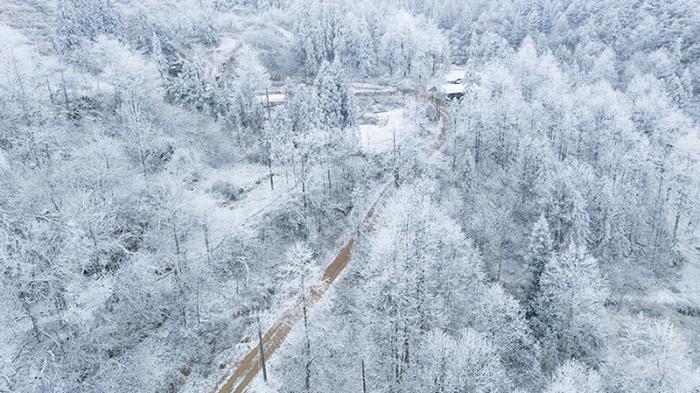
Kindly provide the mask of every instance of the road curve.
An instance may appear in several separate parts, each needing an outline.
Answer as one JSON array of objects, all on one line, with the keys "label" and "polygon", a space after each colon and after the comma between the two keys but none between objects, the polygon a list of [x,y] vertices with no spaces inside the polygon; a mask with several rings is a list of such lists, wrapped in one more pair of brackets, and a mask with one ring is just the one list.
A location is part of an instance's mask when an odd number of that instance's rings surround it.
[{"label": "road curve", "polygon": [[[261,362],[259,356],[259,346],[255,345],[244,357],[233,372],[218,386],[216,393],[243,393],[261,369]],[[294,324],[302,315],[301,299],[298,299],[263,336],[263,342],[266,359],[270,358],[285,340]],[[334,282],[350,261],[352,251],[355,241],[354,234],[346,242],[334,259],[324,270],[321,283],[312,288],[307,299],[309,306],[322,297],[330,285]],[[445,144],[447,112],[436,98],[424,93],[418,95],[430,102],[436,107],[439,117],[443,122],[436,142],[430,146],[429,154],[440,149]],[[385,183],[381,192],[363,219],[362,223],[368,230],[372,230],[373,219],[379,205],[386,197],[392,188],[393,179]]]}]

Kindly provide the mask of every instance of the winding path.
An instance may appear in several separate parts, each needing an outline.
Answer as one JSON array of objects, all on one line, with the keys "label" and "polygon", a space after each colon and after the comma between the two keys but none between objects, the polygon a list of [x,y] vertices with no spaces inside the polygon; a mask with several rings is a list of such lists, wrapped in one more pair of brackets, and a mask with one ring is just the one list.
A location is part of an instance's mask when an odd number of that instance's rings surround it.
[{"label": "winding path", "polygon": [[[241,393],[246,390],[262,367],[259,354],[259,346],[256,344],[239,363],[237,367],[219,386],[215,391],[219,393]],[[295,323],[302,315],[302,308],[301,299],[298,299],[263,336],[263,343],[266,360],[270,358],[283,343]],[[325,268],[320,285],[312,287],[307,300],[309,306],[322,297],[329,287],[346,267],[351,258],[352,250],[356,240],[354,234],[344,245],[330,264]],[[429,155],[438,150],[444,145],[446,133],[446,121],[449,115],[439,101],[426,93],[418,95],[433,104],[439,113],[438,121],[442,120],[437,142],[431,145],[428,153]],[[393,186],[393,179],[386,181],[381,192],[361,222],[368,230],[372,229],[373,219],[378,207],[386,198]]]}]

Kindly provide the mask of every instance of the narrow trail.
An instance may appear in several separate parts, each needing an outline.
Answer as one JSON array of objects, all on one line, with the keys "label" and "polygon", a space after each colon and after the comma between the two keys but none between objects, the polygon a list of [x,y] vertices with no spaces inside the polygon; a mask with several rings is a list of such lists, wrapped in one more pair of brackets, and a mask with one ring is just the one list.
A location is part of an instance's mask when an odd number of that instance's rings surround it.
[{"label": "narrow trail", "polygon": [[[244,357],[233,372],[229,375],[215,392],[222,393],[241,393],[245,391],[261,369],[261,360],[259,354],[259,347],[257,343]],[[300,297],[263,336],[263,343],[265,356],[268,360],[282,344],[296,322],[302,315],[302,301]],[[344,245],[333,260],[324,270],[320,284],[312,287],[307,300],[307,307],[311,306],[322,297],[331,284],[335,281],[350,261],[353,247],[356,240],[354,234]],[[426,93],[418,95],[433,104],[438,112],[438,121],[442,121],[437,141],[429,147],[428,156],[438,150],[444,145],[446,137],[446,121],[449,117],[447,112],[439,100]],[[393,178],[385,183],[379,195],[363,218],[362,223],[369,232],[373,229],[373,220],[378,208],[393,188]]]}]

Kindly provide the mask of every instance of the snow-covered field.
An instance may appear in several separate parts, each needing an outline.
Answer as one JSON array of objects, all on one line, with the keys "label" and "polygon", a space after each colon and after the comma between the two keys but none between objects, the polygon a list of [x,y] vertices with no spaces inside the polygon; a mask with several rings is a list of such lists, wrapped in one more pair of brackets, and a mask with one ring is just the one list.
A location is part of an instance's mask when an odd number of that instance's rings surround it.
[{"label": "snow-covered field", "polygon": [[372,119],[372,124],[360,124],[359,129],[359,136],[362,148],[365,152],[374,154],[391,152],[393,147],[401,144],[406,136],[412,136],[415,132],[415,126],[407,120],[406,109],[401,108],[386,112],[376,113],[366,115],[367,118]]}]

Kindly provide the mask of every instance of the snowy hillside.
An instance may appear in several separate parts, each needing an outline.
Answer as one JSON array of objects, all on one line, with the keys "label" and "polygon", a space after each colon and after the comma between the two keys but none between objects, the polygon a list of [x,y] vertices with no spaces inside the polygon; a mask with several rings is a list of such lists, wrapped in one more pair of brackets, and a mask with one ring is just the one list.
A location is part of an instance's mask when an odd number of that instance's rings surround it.
[{"label": "snowy hillside", "polygon": [[261,0],[7,0],[0,3],[0,392],[251,392],[698,393],[700,383],[700,4],[692,1],[629,1]]}]

